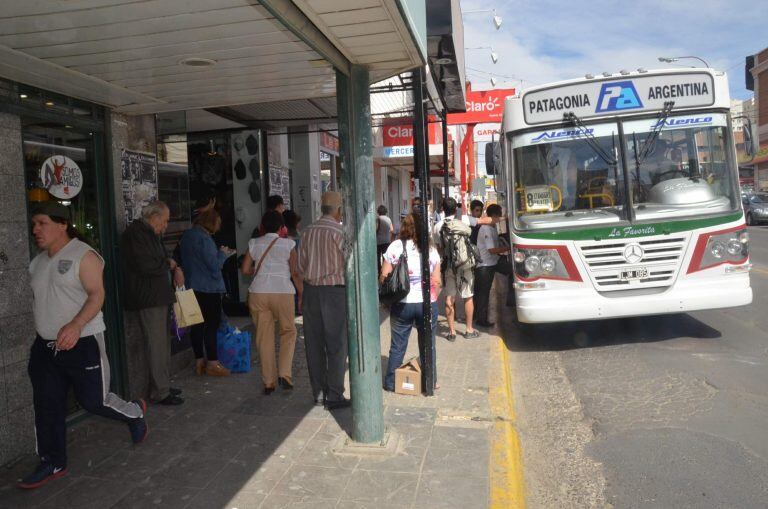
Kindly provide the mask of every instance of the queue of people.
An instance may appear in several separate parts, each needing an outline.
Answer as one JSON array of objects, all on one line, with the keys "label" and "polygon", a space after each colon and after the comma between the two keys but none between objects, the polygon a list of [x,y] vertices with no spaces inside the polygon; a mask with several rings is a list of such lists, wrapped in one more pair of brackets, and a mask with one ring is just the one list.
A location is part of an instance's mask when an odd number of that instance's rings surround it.
[{"label": "queue of people", "polygon": [[[32,211],[33,236],[41,252],[30,264],[36,332],[28,369],[32,381],[39,466],[19,483],[22,488],[35,488],[66,473],[66,407],[68,390],[71,386],[80,405],[90,412],[126,423],[132,443],[142,443],[149,431],[144,417],[148,406],[143,399],[127,402],[109,391],[109,367],[104,340],[105,325],[101,311],[105,295],[102,277],[104,262],[100,255],[78,237],[65,206],[47,201]],[[350,406],[343,386],[348,358],[345,262],[347,256],[342,220],[343,203],[340,193],[331,191],[322,194],[322,216],[299,234],[300,217],[270,196],[272,207],[266,214],[241,263],[241,273],[252,277],[247,304],[255,329],[264,394],[293,388],[292,364],[297,336],[295,298],[304,317],[304,340],[313,401],[331,411]],[[217,377],[230,375],[217,359],[217,333],[222,315],[222,295],[226,292],[220,269],[236,251],[228,247],[217,247],[213,237],[222,225],[214,202],[196,215],[193,227],[182,235],[176,259],[168,255],[161,240],[171,214],[167,205],[157,200],[144,208],[141,218],[128,225],[120,242],[126,309],[137,313],[146,350],[150,402],[163,405],[183,405],[181,390],[170,386],[169,306],[175,301],[174,287],[193,290],[205,320],[191,328],[196,374]],[[430,304],[432,309],[431,338],[433,377],[436,383],[435,339],[438,311],[437,303],[441,288],[445,289],[450,342],[455,340],[454,297],[463,296],[467,318],[466,339],[479,336],[472,326],[473,295],[477,295],[479,324],[487,326],[487,297],[495,272],[502,272],[498,257],[509,249],[499,245],[495,226],[501,219],[501,207],[489,205],[485,216],[456,218],[457,201],[447,197],[443,202],[444,217],[435,224],[425,254],[420,247],[422,220],[417,212],[405,216],[396,239],[390,221],[380,220],[377,225],[391,241],[382,252],[381,281],[406,257],[411,291],[390,309],[391,341],[388,367],[382,381],[384,390],[394,390],[394,371],[402,363],[413,327],[423,327],[421,259],[426,255],[429,265]],[[471,227],[478,226],[479,259],[470,245]],[[279,356],[275,350],[275,323],[279,324]],[[386,217],[386,209],[379,208],[379,217]]]}]

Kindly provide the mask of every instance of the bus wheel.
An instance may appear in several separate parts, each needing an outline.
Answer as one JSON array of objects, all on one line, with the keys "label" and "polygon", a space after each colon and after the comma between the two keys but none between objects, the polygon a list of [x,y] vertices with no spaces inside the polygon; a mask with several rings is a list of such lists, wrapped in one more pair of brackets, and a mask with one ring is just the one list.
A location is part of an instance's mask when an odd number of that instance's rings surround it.
[{"label": "bus wheel", "polygon": [[752,226],[754,224],[753,217],[751,213],[747,213],[746,219],[746,223],[748,226]]}]

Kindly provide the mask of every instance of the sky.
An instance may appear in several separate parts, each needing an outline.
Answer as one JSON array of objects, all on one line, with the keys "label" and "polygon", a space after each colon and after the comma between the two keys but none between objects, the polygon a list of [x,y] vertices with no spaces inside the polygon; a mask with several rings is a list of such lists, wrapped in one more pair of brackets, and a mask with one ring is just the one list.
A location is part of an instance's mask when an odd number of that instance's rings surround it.
[{"label": "sky", "polygon": [[[497,88],[521,87],[580,77],[588,73],[596,75],[606,71],[614,73],[620,70],[653,69],[703,65],[696,60],[681,60],[673,65],[658,62],[658,56],[694,55],[704,59],[714,68],[728,72],[732,99],[746,99],[752,97],[752,92],[745,89],[744,57],[768,47],[768,0],[667,0],[610,1],[606,0],[579,1],[547,0],[462,0],[465,47],[491,46],[499,56],[498,62],[493,65],[489,49],[466,50],[466,76],[476,89],[489,88],[489,78],[491,74],[498,79]],[[504,21],[499,31],[494,29],[491,12],[468,12],[494,8]]]}]

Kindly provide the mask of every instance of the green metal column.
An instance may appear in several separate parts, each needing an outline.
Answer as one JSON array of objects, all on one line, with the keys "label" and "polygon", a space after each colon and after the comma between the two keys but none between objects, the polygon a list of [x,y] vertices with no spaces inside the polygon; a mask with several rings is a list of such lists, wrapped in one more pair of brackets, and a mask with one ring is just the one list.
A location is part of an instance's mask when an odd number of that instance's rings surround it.
[{"label": "green metal column", "polygon": [[336,76],[339,137],[342,168],[340,187],[344,198],[344,229],[349,243],[346,270],[350,375],[353,421],[352,440],[364,443],[380,442],[384,435],[378,297],[375,229],[375,212],[369,84],[369,73],[366,67],[353,65],[349,76],[337,71]]}]

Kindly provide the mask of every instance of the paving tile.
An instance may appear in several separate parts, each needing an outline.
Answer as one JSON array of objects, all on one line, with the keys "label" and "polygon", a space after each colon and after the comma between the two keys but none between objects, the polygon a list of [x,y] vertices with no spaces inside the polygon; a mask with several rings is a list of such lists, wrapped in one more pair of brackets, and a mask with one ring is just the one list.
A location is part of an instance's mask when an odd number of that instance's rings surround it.
[{"label": "paving tile", "polygon": [[360,461],[359,457],[350,455],[338,455],[333,452],[334,440],[340,435],[324,434],[319,434],[309,441],[307,445],[295,459],[296,464],[302,465],[315,466],[334,467],[351,470],[355,468]]},{"label": "paving tile", "polygon": [[415,498],[413,507],[417,508],[442,509],[484,509],[488,507],[488,478],[477,478],[461,476],[432,476],[423,474]]},{"label": "paving tile", "polygon": [[262,503],[267,496],[253,492],[247,491],[236,491],[232,492],[209,488],[200,491],[190,502],[185,509],[257,509]]},{"label": "paving tile", "polygon": [[337,499],[327,499],[305,496],[302,497],[279,494],[272,494],[261,505],[260,509],[332,509],[336,507]]},{"label": "paving tile", "polygon": [[427,452],[423,468],[424,475],[432,474],[438,477],[449,475],[457,476],[462,475],[469,477],[486,477],[488,474],[488,463],[489,453],[487,447],[481,450],[453,449],[436,449],[430,447]]},{"label": "paving tile", "polygon": [[41,506],[45,508],[68,509],[82,509],[86,508],[101,509],[107,507],[111,507],[119,501],[133,489],[135,485],[126,482],[83,477],[45,501]]},{"label": "paving tile", "polygon": [[226,493],[235,493],[242,490],[265,496],[268,495],[293,464],[291,460],[277,456],[267,456],[265,457],[256,457],[240,458],[229,461],[219,473],[214,477],[209,485],[210,488]]},{"label": "paving tile", "polygon": [[293,465],[275,488],[274,493],[295,496],[301,496],[338,499],[343,491],[349,478],[349,471],[344,469],[298,465]]},{"label": "paving tile", "polygon": [[394,424],[412,424],[431,425],[433,424],[437,413],[436,409],[430,408],[418,408],[396,407],[387,407],[384,414],[385,421]]},{"label": "paving tile", "polygon": [[381,507],[389,507],[394,504],[409,505],[415,494],[419,477],[416,473],[380,472],[357,470],[353,474],[342,495],[343,500],[374,502]]},{"label": "paving tile", "polygon": [[153,480],[136,486],[123,497],[115,504],[110,506],[101,506],[117,509],[145,509],[148,507],[160,507],[164,509],[184,509],[202,490],[163,481],[158,482]]},{"label": "paving tile", "polygon": [[432,433],[432,438],[430,448],[468,449],[475,451],[487,451],[490,443],[490,434],[488,429],[480,429],[440,426],[435,426]]},{"label": "paving tile", "polygon": [[357,466],[357,470],[363,470],[383,472],[395,472],[416,473],[420,472],[426,452],[426,447],[410,447],[397,452],[394,456],[384,457],[369,456],[361,458],[360,462]]},{"label": "paving tile", "polygon": [[228,464],[229,458],[221,456],[199,455],[182,455],[174,461],[169,463],[165,468],[158,472],[153,477],[167,480],[173,483],[194,488],[204,488],[208,486],[213,478]]},{"label": "paving tile", "polygon": [[91,475],[101,478],[116,480],[124,480],[128,482],[139,483],[149,480],[165,469],[182,459],[182,455],[169,455],[149,449],[142,448],[141,450],[128,449],[117,452],[100,464]]}]

